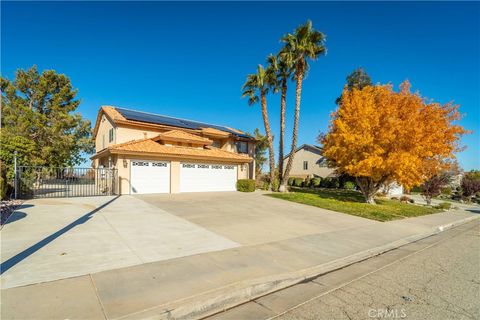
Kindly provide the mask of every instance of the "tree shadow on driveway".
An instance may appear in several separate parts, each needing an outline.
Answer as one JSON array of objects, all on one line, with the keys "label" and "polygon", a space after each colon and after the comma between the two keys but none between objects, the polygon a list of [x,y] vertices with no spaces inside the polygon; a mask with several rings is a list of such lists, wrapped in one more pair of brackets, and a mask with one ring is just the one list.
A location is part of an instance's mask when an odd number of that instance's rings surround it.
[{"label": "tree shadow on driveway", "polygon": [[465,210],[473,213],[480,214],[480,209],[465,209]]},{"label": "tree shadow on driveway", "polygon": [[88,221],[91,217],[93,215],[110,204],[120,196],[116,196],[116,197],[112,199],[95,209],[82,216],[76,220],[59,230],[45,238],[28,248],[19,253],[7,260],[1,263],[0,268],[0,275],[4,273],[14,266],[59,237],[65,233],[69,231],[75,227]]},{"label": "tree shadow on driveway", "polygon": [[28,215],[27,214],[21,211],[14,211],[8,218],[5,223],[6,224],[4,225],[9,224],[24,218]]}]

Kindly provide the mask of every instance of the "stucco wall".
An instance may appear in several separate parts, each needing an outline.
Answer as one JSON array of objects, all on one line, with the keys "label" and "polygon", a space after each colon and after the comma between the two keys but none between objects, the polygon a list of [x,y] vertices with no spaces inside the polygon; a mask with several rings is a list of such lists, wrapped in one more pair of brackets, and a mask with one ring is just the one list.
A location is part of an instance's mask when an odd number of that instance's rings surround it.
[{"label": "stucco wall", "polygon": [[[171,174],[170,181],[170,193],[178,193],[180,190],[180,161],[177,159],[170,159],[161,157],[155,158],[151,157],[125,156],[120,155],[118,156],[112,156],[112,163],[118,171],[118,188],[120,194],[130,194],[131,185],[130,180],[130,164],[132,160],[147,160],[170,161],[170,170]],[[244,164],[246,166],[238,165],[237,174],[238,179],[245,179],[249,177],[249,164]],[[196,162],[217,164],[223,162],[219,161],[206,161],[184,160],[187,162]],[[107,163],[109,159],[105,158],[98,161],[100,163]],[[223,164],[232,164],[227,162],[226,162]]]},{"label": "stucco wall", "polygon": [[[326,167],[319,162],[323,157],[318,153],[314,152],[305,149],[301,149],[297,151],[293,160],[292,168],[290,172],[290,176],[299,177],[314,176],[326,177],[332,174],[334,171],[333,169]],[[303,170],[303,162],[308,160],[308,170]],[[287,166],[288,158],[284,159],[284,169]]]},{"label": "stucco wall", "polygon": [[118,127],[117,130],[117,144],[126,142],[134,140],[139,140],[147,138],[152,138],[158,135],[162,131],[154,131],[143,129],[138,129],[126,127]]},{"label": "stucco wall", "polygon": [[113,127],[115,132],[115,128],[112,122],[104,115],[103,115],[98,129],[95,141],[96,152],[97,152],[107,147],[111,144],[115,144],[115,133],[114,136],[114,140],[111,142],[109,142],[109,130]]}]

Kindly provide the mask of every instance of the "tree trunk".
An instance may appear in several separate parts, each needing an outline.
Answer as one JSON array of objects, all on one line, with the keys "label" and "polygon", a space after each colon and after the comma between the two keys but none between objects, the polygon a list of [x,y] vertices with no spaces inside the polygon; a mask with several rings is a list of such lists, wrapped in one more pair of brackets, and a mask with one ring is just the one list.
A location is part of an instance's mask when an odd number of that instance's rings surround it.
[{"label": "tree trunk", "polygon": [[285,123],[286,103],[287,83],[287,79],[283,77],[282,82],[281,94],[280,117],[280,126],[279,149],[279,182],[280,192],[285,192],[284,171],[284,160],[283,162],[284,154],[284,143]]},{"label": "tree trunk", "polygon": [[298,134],[298,130],[300,111],[301,94],[303,78],[304,74],[304,70],[303,66],[297,66],[296,79],[296,96],[295,105],[294,122],[292,139],[291,150],[289,155],[287,164],[283,178],[283,189],[286,190],[286,185],[288,182],[289,175],[292,167],[295,154],[296,150]]},{"label": "tree trunk", "polygon": [[431,200],[432,200],[431,196],[425,196],[425,198],[427,205],[431,205]]},{"label": "tree trunk", "polygon": [[273,184],[275,177],[275,166],[274,157],[273,138],[272,138],[270,126],[268,116],[267,108],[267,104],[265,92],[261,91],[261,102],[262,114],[268,143],[269,151],[269,158],[270,174],[270,178],[269,189],[273,191]]},{"label": "tree trunk", "polygon": [[376,183],[369,177],[357,177],[356,180],[358,186],[359,186],[362,193],[365,198],[365,202],[369,204],[376,204],[374,198],[375,195],[382,185],[384,181],[384,179]]}]

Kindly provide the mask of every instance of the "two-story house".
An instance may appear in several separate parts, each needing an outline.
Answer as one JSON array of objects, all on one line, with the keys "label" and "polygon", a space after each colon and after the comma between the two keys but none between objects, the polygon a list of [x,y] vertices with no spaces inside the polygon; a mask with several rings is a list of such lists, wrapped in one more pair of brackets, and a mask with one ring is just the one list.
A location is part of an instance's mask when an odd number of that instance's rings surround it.
[{"label": "two-story house", "polygon": [[[321,148],[316,146],[307,144],[304,144],[296,149],[290,174],[291,177],[298,177],[302,178],[311,177],[321,177],[323,178],[328,177],[335,176],[334,169],[327,167],[326,159],[323,157]],[[286,168],[290,154],[288,154],[284,157],[283,162],[284,169]]]},{"label": "two-story house", "polygon": [[229,127],[182,119],[110,106],[102,106],[99,111],[93,132],[97,152],[91,157],[94,168],[114,168],[118,170],[118,182],[115,187],[120,194],[165,193],[223,191],[235,191],[237,179],[255,178],[254,156],[256,140],[243,132]]}]

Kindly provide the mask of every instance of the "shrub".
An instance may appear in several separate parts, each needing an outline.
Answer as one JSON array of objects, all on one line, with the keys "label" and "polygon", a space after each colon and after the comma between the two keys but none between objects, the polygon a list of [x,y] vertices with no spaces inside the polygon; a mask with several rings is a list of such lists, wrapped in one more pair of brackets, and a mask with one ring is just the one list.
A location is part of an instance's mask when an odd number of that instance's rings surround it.
[{"label": "shrub", "polygon": [[414,192],[421,193],[423,191],[422,187],[418,186],[414,186],[416,187],[412,187],[410,190],[410,192]]},{"label": "shrub", "polygon": [[294,178],[293,186],[298,187],[302,187],[303,185],[304,179],[300,178]]},{"label": "shrub", "polygon": [[290,177],[287,182],[288,186],[293,186],[295,178],[291,177]]},{"label": "shrub", "polygon": [[442,194],[444,195],[448,195],[448,196],[452,194],[452,188],[447,186],[448,187],[444,187],[441,191]]},{"label": "shrub", "polygon": [[345,181],[344,188],[345,189],[350,190],[354,190],[356,186],[355,187],[355,183],[351,181],[347,181],[346,183]]},{"label": "shrub", "polygon": [[435,206],[435,208],[445,210],[449,210],[451,207],[452,206],[451,203],[445,202],[443,202]]},{"label": "shrub", "polygon": [[340,188],[340,182],[338,178],[332,178],[330,185],[330,188],[336,188],[336,189]]},{"label": "shrub", "polygon": [[6,180],[2,177],[0,177],[0,200],[2,200],[6,199],[7,191],[8,186],[7,185]]},{"label": "shrub", "polygon": [[479,191],[480,193],[480,172],[478,171],[473,170],[473,171],[466,173],[463,177],[461,183],[462,195],[468,199],[466,200],[471,200],[471,198],[475,196]]},{"label": "shrub", "polygon": [[393,200],[397,200],[398,202],[399,198],[397,197],[392,197],[389,199]]},{"label": "shrub", "polygon": [[400,198],[400,202],[405,202],[405,203],[409,202],[410,198],[409,197],[404,195],[405,196],[401,196]]},{"label": "shrub", "polygon": [[321,184],[319,185],[323,188],[329,188],[331,184],[332,178],[328,177],[321,179]]},{"label": "shrub", "polygon": [[321,180],[321,178],[313,178],[311,181],[311,186],[316,188],[320,187],[321,183],[322,178]]},{"label": "shrub", "polygon": [[276,192],[278,192],[280,184],[280,182],[278,178],[274,179],[274,180],[272,184],[272,190]]},{"label": "shrub", "polygon": [[251,179],[239,179],[237,182],[236,186],[238,191],[245,192],[254,192],[255,190],[255,180]]},{"label": "shrub", "polygon": [[309,187],[311,186],[311,180],[310,178],[306,178],[304,181],[303,186],[308,188]]}]

